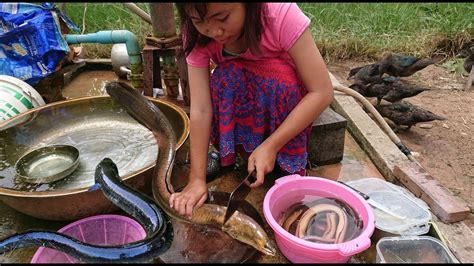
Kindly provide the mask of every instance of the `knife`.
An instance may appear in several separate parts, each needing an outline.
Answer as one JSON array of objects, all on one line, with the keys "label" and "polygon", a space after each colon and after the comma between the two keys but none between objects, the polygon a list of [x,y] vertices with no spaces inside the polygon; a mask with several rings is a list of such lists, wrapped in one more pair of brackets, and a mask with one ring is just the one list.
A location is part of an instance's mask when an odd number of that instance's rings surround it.
[{"label": "knife", "polygon": [[229,198],[228,204],[227,205],[227,209],[225,215],[224,222],[225,224],[228,220],[237,209],[240,204],[246,197],[249,193],[251,189],[249,186],[252,183],[256,181],[256,178],[252,175],[257,172],[254,170],[246,176],[236,187],[232,192]]}]

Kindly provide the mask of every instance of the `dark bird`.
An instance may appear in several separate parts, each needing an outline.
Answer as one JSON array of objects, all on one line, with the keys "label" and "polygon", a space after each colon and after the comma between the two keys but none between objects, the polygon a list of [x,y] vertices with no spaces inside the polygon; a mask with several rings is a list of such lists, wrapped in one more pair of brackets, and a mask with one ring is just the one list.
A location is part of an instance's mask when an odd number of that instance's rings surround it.
[{"label": "dark bird", "polygon": [[405,55],[399,54],[387,54],[379,63],[379,72],[381,76],[385,73],[392,76],[401,77],[406,77],[411,75],[418,71],[423,69],[428,66],[437,62],[439,60],[429,58],[423,59],[418,58],[414,56]]},{"label": "dark bird", "polygon": [[357,81],[358,80],[366,84],[366,83],[379,82],[381,77],[381,75],[379,72],[379,64],[377,63],[373,63],[375,64],[371,64],[351,69],[350,71],[347,79],[349,80],[353,79]]},{"label": "dark bird", "polygon": [[401,100],[405,98],[412,97],[420,93],[430,89],[414,86],[404,81],[392,76],[387,76],[374,83],[365,84],[361,81],[357,81],[349,87],[366,97],[377,97],[377,105],[379,105],[381,100],[383,99],[390,102],[395,102]]},{"label": "dark bird", "polygon": [[466,72],[469,73],[468,80],[465,88],[466,90],[471,88],[473,84],[474,78],[474,71],[472,65],[473,67],[474,61],[474,47],[470,47],[470,48],[463,49],[458,55],[459,57],[464,58],[465,58],[463,66]]},{"label": "dark bird", "polygon": [[375,107],[382,117],[386,117],[395,123],[397,127],[396,131],[402,127],[399,126],[407,126],[404,130],[409,130],[412,126],[420,122],[427,122],[435,120],[446,120],[446,118],[435,114],[430,111],[423,109],[412,104],[406,101],[398,102],[386,105],[379,105]]},{"label": "dark bird", "polygon": [[402,99],[412,97],[417,95],[424,91],[430,90],[427,88],[425,88],[412,85],[407,83],[407,82],[397,79],[396,79],[389,83],[387,82],[386,81],[385,86],[391,86],[391,90],[390,90],[381,98],[384,100],[391,102],[396,102],[402,100]]},{"label": "dark bird", "polygon": [[361,82],[357,82],[349,86],[352,89],[360,94],[365,97],[376,97],[377,99],[377,105],[379,105],[382,98],[384,96],[391,90],[391,87],[386,85],[383,83],[374,84],[370,83],[369,84],[365,84]]}]

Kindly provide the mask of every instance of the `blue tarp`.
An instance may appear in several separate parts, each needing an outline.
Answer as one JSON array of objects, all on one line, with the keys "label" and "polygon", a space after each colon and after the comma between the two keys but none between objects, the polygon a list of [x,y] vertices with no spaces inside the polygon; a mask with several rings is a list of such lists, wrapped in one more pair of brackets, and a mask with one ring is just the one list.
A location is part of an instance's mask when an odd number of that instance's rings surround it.
[{"label": "blue tarp", "polygon": [[63,20],[69,28],[75,32],[80,30],[52,3],[44,3],[40,5],[25,3],[0,3],[0,75],[6,75],[13,76],[22,80],[31,85],[35,85],[42,79],[55,71],[58,65],[64,57],[68,54],[70,50],[60,30],[59,19]]}]

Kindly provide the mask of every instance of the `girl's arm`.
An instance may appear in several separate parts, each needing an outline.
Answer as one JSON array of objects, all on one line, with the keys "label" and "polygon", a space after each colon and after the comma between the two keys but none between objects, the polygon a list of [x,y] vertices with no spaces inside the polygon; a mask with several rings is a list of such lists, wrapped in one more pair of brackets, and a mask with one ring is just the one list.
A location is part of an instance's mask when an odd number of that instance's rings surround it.
[{"label": "girl's arm", "polygon": [[188,65],[188,75],[190,90],[191,105],[190,106],[190,156],[191,166],[188,183],[182,192],[172,194],[169,201],[171,207],[176,209],[180,215],[184,215],[191,216],[193,208],[201,206],[207,198],[207,186],[206,182],[207,166],[207,155],[209,146],[212,115],[212,107],[209,83],[209,68],[199,68]]},{"label": "girl's arm", "polygon": [[249,186],[256,187],[263,184],[265,174],[272,171],[276,158],[276,154],[285,144],[308,126],[329,106],[333,99],[333,89],[325,63],[314,41],[309,28],[307,28],[290,49],[288,52],[294,61],[299,75],[308,92],[290,113],[278,129],[265,140],[252,154],[249,158],[248,167],[249,172],[256,168],[257,170],[257,180]]},{"label": "girl's arm", "polygon": [[200,68],[188,66],[188,70],[191,102],[190,107],[190,144],[191,168],[191,174],[190,179],[198,178],[205,180],[207,172],[207,155],[209,146],[212,117],[212,105],[209,84],[209,68]]}]

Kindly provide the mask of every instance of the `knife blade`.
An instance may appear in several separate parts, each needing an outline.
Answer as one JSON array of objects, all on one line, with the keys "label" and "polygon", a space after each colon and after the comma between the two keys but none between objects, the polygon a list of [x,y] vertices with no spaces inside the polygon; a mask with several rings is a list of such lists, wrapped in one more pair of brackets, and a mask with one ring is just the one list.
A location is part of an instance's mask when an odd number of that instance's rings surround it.
[{"label": "knife blade", "polygon": [[228,220],[237,209],[240,204],[246,197],[249,193],[251,189],[249,186],[252,183],[256,181],[256,178],[252,175],[257,171],[255,170],[254,170],[246,176],[236,187],[232,192],[229,198],[228,204],[227,205],[227,209],[225,215],[224,222],[225,224]]},{"label": "knife blade", "polygon": [[396,213],[395,213],[387,207],[372,199],[366,194],[344,182],[340,181],[336,181],[350,188],[356,192],[360,195],[366,200],[368,204],[388,214],[398,218],[401,219],[406,219],[406,217],[401,216]]}]

